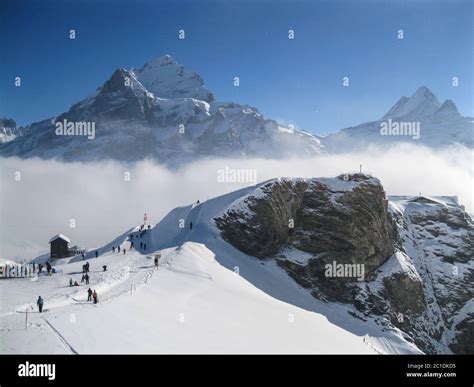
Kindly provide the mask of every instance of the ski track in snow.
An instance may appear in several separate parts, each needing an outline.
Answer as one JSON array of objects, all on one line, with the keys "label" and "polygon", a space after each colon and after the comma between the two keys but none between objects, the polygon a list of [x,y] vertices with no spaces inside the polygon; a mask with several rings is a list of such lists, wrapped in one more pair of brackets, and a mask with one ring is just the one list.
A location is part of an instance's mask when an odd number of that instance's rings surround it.
[{"label": "ski track in snow", "polygon": [[43,319],[50,328],[55,336],[59,341],[66,349],[68,351],[73,354],[78,354],[78,353],[72,346],[50,322],[45,318],[43,316]]}]

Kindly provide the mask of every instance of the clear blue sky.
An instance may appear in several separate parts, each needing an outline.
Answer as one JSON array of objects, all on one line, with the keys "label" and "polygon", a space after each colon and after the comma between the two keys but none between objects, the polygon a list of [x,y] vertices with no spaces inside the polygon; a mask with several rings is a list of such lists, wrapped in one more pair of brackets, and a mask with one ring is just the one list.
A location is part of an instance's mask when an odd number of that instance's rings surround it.
[{"label": "clear blue sky", "polygon": [[[167,53],[186,66],[199,72],[219,100],[246,103],[256,107],[266,116],[322,134],[381,117],[401,95],[411,95],[421,84],[430,87],[440,100],[453,99],[463,114],[473,116],[473,4],[471,0],[431,1],[424,0],[368,1],[223,0],[163,1],[48,0],[26,1],[2,0],[0,4],[0,115],[13,118],[23,125],[59,114],[103,84],[117,67],[140,67],[149,59]],[[350,88],[341,87],[343,76],[350,76]],[[185,40],[177,40],[178,29],[184,29],[187,35]],[[459,77],[460,85],[456,89],[450,85],[453,76]],[[287,29],[295,29],[295,40],[287,40]],[[14,87],[14,77],[22,76],[22,88]],[[68,30],[76,29],[77,40],[68,39]],[[241,87],[233,87],[233,76],[240,76]],[[405,38],[398,41],[396,32],[403,28]]]}]

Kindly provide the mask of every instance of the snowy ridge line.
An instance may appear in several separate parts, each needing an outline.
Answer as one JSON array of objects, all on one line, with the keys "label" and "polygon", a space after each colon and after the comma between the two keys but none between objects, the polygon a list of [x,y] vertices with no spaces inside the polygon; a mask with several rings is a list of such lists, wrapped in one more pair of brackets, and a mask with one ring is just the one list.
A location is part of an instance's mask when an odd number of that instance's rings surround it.
[{"label": "snowy ridge line", "polygon": [[[209,273],[205,272],[196,271],[194,272],[181,270],[179,269],[173,268],[172,264],[171,266],[172,259],[168,259],[166,263],[168,267],[168,271],[169,270],[176,273],[195,276],[196,277],[204,278],[212,281],[213,279],[211,275]],[[198,220],[201,213],[202,207],[201,207],[196,218],[196,220]],[[179,246],[176,250],[180,255],[181,246]],[[194,229],[189,233],[191,234],[194,230]]]},{"label": "snowy ridge line", "polygon": [[59,331],[45,318],[43,316],[43,319],[51,329],[56,338],[58,339],[65,348],[73,354],[75,354],[77,355],[78,353],[69,343]]},{"label": "snowy ridge line", "polygon": [[366,345],[377,353],[382,355],[386,354],[386,353],[378,349],[374,344],[367,340],[368,336],[367,334],[363,336],[363,341]]}]

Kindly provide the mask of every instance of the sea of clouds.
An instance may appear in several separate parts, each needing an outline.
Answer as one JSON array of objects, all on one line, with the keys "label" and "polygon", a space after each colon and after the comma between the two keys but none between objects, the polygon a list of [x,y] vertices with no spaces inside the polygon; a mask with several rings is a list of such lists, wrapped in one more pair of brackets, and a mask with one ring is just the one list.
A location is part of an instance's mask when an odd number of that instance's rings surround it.
[{"label": "sea of clouds", "polygon": [[175,207],[200,201],[238,189],[251,183],[222,181],[222,170],[246,170],[255,171],[258,183],[275,177],[325,177],[358,171],[361,164],[363,172],[370,173],[380,179],[388,195],[457,195],[468,212],[474,213],[473,193],[474,179],[472,150],[460,147],[435,150],[413,145],[400,145],[387,150],[373,148],[363,152],[321,156],[310,159],[297,158],[281,160],[249,159],[243,160],[219,159],[195,162],[179,169],[169,169],[150,161],[127,164],[111,161],[83,163],[70,163],[38,159],[0,158],[0,256],[9,259],[29,259],[48,251],[48,241],[54,235],[61,232],[69,236],[73,243],[90,249],[101,246],[129,228],[143,222],[143,215],[147,212],[149,223],[155,223]]}]

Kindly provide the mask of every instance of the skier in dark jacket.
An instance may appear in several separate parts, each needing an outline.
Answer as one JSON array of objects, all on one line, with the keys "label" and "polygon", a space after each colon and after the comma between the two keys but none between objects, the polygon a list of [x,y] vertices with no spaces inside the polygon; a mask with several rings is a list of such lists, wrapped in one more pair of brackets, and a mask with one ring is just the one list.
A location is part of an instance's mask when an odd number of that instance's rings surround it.
[{"label": "skier in dark jacket", "polygon": [[95,257],[97,258],[99,254],[98,251],[95,251]]},{"label": "skier in dark jacket", "polygon": [[117,253],[120,253],[121,247],[120,249],[120,244],[117,248]]},{"label": "skier in dark jacket", "polygon": [[87,289],[88,297],[87,301],[92,301],[92,293],[93,293],[91,289],[89,287],[88,291]]},{"label": "skier in dark jacket", "polygon": [[112,252],[115,253],[115,246],[112,246]]},{"label": "skier in dark jacket", "polygon": [[107,269],[107,265],[104,265],[103,268],[104,273]]},{"label": "skier in dark jacket", "polygon": [[44,302],[41,296],[40,295],[37,301],[37,304],[39,309],[39,313],[42,313],[43,309],[43,304]]},{"label": "skier in dark jacket", "polygon": [[70,278],[69,285],[71,288],[73,286],[73,282],[72,278]]},{"label": "skier in dark jacket", "polygon": [[85,283],[88,284],[89,284],[89,278],[90,278],[88,274],[86,274],[85,277]]}]

